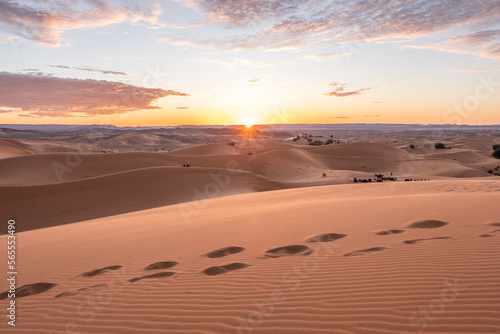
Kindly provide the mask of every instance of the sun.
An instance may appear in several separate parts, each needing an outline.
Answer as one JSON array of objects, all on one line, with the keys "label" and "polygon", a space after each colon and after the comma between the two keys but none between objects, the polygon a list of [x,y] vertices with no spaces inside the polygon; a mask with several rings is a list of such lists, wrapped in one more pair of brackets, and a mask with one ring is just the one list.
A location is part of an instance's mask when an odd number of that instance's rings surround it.
[{"label": "sun", "polygon": [[239,124],[243,124],[247,129],[251,129],[256,123],[257,125],[257,121],[254,117],[250,116],[246,116],[242,118],[240,122],[242,122]]}]

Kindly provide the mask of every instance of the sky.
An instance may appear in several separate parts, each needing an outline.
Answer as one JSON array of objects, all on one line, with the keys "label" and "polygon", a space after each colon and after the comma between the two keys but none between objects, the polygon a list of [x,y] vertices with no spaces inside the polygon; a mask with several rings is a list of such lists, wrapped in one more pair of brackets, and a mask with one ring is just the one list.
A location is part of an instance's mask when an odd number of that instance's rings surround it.
[{"label": "sky", "polygon": [[112,124],[118,126],[145,126],[237,124],[332,123],[500,124],[500,1],[496,0],[299,0],[144,0],[140,1],[128,0],[0,0],[0,124]]}]

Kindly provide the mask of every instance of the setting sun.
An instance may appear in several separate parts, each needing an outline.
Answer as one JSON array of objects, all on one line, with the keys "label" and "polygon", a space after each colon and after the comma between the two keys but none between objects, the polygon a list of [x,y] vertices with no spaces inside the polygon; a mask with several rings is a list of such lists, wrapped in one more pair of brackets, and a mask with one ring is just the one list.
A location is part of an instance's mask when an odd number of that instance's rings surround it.
[{"label": "setting sun", "polygon": [[247,129],[248,129],[252,128],[254,125],[258,123],[258,122],[255,117],[249,116],[247,115],[242,118],[241,117],[240,124],[244,125]]}]

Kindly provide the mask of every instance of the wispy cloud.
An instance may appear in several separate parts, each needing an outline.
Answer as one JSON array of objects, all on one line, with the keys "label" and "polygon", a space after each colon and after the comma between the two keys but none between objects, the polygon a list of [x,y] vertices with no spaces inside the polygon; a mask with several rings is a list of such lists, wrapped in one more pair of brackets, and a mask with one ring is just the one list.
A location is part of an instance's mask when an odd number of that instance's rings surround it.
[{"label": "wispy cloud", "polygon": [[138,3],[116,0],[84,0],[62,1],[32,1],[34,5],[27,5],[30,3],[10,0],[0,2],[0,24],[4,27],[3,31],[12,36],[25,38],[38,43],[58,47],[61,43],[61,34],[65,31],[105,26],[122,22],[128,22],[135,23],[141,21],[152,23],[157,21],[160,10],[156,5],[151,5],[149,0]]},{"label": "wispy cloud", "polygon": [[181,110],[185,109],[189,109],[189,107],[176,107],[176,109],[180,109]]},{"label": "wispy cloud", "polygon": [[122,75],[130,75],[130,73],[124,72],[115,71],[109,70],[104,70],[96,69],[88,67],[73,67],[61,65],[48,65],[49,67],[67,69],[73,69],[85,71],[103,73],[103,74]]},{"label": "wispy cloud", "polygon": [[313,61],[325,61],[333,59],[339,59],[351,55],[351,53],[328,53],[324,54],[308,55],[307,55],[301,58],[306,59]]},{"label": "wispy cloud", "polygon": [[354,96],[359,95],[364,91],[370,90],[372,88],[362,88],[356,89],[350,88],[350,85],[346,83],[339,83],[333,82],[328,85],[332,90],[329,92],[323,94],[327,96],[342,97]]},{"label": "wispy cloud", "polygon": [[260,79],[251,79],[247,81],[250,83],[256,83],[260,81]]},{"label": "wispy cloud", "polygon": [[494,30],[485,30],[466,35],[462,35],[445,38],[435,42],[432,42],[419,45],[406,45],[405,48],[422,49],[430,49],[440,51],[474,55],[485,58],[500,59],[500,29]]},{"label": "wispy cloud", "polygon": [[[458,52],[463,51],[463,47],[455,48],[456,45],[468,44],[477,48],[474,52],[482,57],[500,58],[500,50],[498,33],[494,32],[499,27],[500,7],[497,1],[444,0],[440,1],[420,0],[376,1],[364,0],[340,1],[294,0],[193,0],[183,1],[177,0],[202,12],[208,25],[229,25],[234,33],[233,37],[222,37],[215,35],[195,42],[191,36],[184,36],[183,42],[199,46],[221,47],[233,50],[256,48],[284,50],[319,43],[347,43],[363,41],[390,42],[400,43],[406,40],[439,34],[446,36],[448,40],[437,41],[435,45],[428,44],[428,48],[445,48],[448,43],[447,51]],[[455,36],[457,26],[469,35]],[[254,33],[248,33],[248,26],[252,26]],[[311,60],[319,60],[323,58],[311,56]],[[181,43],[179,39],[171,41]]]},{"label": "wispy cloud", "polygon": [[60,78],[37,74],[20,74],[0,72],[0,109],[11,108],[22,111],[24,116],[45,117],[59,117],[108,115],[150,109],[160,109],[153,103],[162,98],[170,96],[188,96],[190,95],[172,90],[154,89],[135,86],[117,82]]}]

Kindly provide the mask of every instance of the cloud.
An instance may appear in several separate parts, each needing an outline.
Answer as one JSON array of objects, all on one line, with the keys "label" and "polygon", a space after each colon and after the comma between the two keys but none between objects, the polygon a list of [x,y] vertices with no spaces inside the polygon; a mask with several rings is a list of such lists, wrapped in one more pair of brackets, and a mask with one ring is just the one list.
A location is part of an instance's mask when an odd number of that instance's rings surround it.
[{"label": "cloud", "polygon": [[250,83],[256,83],[260,81],[260,79],[251,79],[247,81]]},{"label": "cloud", "polygon": [[130,75],[130,73],[124,72],[115,71],[109,70],[104,70],[96,69],[88,67],[74,67],[59,65],[48,65],[49,67],[58,68],[69,69],[73,69],[92,72],[97,72],[105,74],[120,75]]},{"label": "cloud", "polygon": [[0,25],[7,34],[11,36],[24,38],[42,44],[50,46],[59,46],[61,42],[61,34],[65,31],[76,29],[85,29],[104,26],[124,22],[136,23],[140,21],[155,23],[160,12],[157,6],[150,5],[150,1],[135,3],[118,0],[86,0],[60,1],[51,0],[45,1],[36,1],[32,7],[23,2],[10,0],[0,2]]},{"label": "cloud", "polygon": [[254,25],[276,17],[281,15],[294,13],[297,9],[299,4],[307,1],[293,0],[200,0],[176,0],[179,2],[186,3],[195,8],[206,13],[208,21],[212,23],[224,22],[233,25]]},{"label": "cloud", "polygon": [[176,107],[176,109],[189,109],[189,107]]},{"label": "cloud", "polygon": [[[342,1],[294,0],[197,0],[181,1],[177,1],[190,6],[205,14],[206,24],[217,25],[229,25],[234,35],[230,37],[220,37],[217,33],[203,40],[196,41],[193,45],[229,48],[233,50],[252,48],[277,49],[297,48],[301,46],[325,43],[352,43],[362,41],[399,42],[420,37],[430,37],[440,34],[447,37],[452,44],[471,43],[482,49],[479,53],[481,57],[500,57],[500,47],[498,43],[498,35],[491,32],[499,27],[500,7],[497,1],[443,0],[439,1],[423,0],[406,0],[384,1],[360,0]],[[468,34],[464,39],[455,35],[459,28]],[[193,42],[192,38],[184,36],[184,42],[189,43]],[[447,42],[442,40],[437,46]]]},{"label": "cloud", "polygon": [[364,91],[372,89],[373,88],[368,88],[352,89],[346,90],[348,89],[350,85],[346,83],[337,83],[333,82],[328,85],[334,90],[323,94],[327,96],[342,97],[354,96],[359,95]]},{"label": "cloud", "polygon": [[0,109],[13,108],[24,113],[19,115],[39,117],[60,117],[108,115],[150,109],[161,109],[153,104],[156,100],[169,96],[189,96],[189,94],[168,90],[139,87],[118,82],[61,78],[53,77],[40,74],[20,74],[0,72]]},{"label": "cloud", "polygon": [[432,42],[420,45],[408,45],[403,47],[417,49],[431,49],[439,51],[450,52],[464,54],[474,55],[485,58],[500,59],[500,29],[494,30],[485,30],[466,35],[461,35],[442,39],[436,42]]}]

